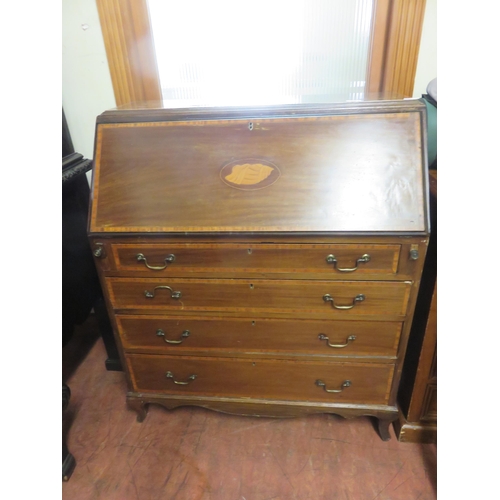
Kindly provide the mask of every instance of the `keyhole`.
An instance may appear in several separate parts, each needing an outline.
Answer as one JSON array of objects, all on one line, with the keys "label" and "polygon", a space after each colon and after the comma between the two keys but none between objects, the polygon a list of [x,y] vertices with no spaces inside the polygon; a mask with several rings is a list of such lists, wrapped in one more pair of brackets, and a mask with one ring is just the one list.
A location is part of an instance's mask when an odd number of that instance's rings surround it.
[{"label": "keyhole", "polygon": [[251,324],[253,326],[255,326],[256,322],[254,321],[252,321]]},{"label": "keyhole", "polygon": [[248,128],[251,132],[253,129],[253,124],[251,121],[248,125]]},{"label": "keyhole", "polygon": [[247,250],[248,254],[252,254],[252,249],[250,248]]},{"label": "keyhole", "polygon": [[250,284],[250,289],[254,289],[254,285],[252,284]]}]

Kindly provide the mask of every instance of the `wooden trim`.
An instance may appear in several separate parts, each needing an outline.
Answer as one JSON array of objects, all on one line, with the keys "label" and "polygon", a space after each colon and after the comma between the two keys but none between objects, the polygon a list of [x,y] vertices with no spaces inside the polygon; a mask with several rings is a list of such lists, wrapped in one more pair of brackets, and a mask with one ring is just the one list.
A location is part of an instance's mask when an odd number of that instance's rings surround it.
[{"label": "wooden trim", "polygon": [[382,73],[381,92],[396,95],[402,98],[412,96],[417,65],[426,0],[390,0],[389,22],[388,26],[385,50],[385,60]]},{"label": "wooden trim", "polygon": [[371,36],[370,59],[367,74],[367,79],[366,92],[370,95],[376,95],[382,92],[383,75],[386,57],[387,31],[389,24],[390,9],[391,5],[391,0],[374,0],[374,7],[372,19]]},{"label": "wooden trim", "polygon": [[437,423],[425,422],[410,422],[406,420],[400,408],[399,410],[398,419],[393,424],[396,436],[399,442],[429,444],[437,444]]},{"label": "wooden trim", "polygon": [[161,92],[153,39],[146,0],[96,0],[117,106],[125,105],[130,103],[157,100],[161,100]]},{"label": "wooden trim", "polygon": [[[161,101],[161,91],[152,32],[146,0],[96,0],[100,19],[117,106],[148,101]],[[367,73],[367,98],[380,99],[394,99],[412,96],[418,58],[426,0],[375,0],[370,58]]]}]

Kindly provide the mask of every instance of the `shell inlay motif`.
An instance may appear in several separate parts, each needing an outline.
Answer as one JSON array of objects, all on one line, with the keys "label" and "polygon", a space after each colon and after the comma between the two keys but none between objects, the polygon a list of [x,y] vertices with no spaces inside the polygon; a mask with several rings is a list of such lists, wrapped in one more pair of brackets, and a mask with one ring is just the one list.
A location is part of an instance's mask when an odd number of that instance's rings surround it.
[{"label": "shell inlay motif", "polygon": [[244,164],[234,165],[230,174],[224,177],[226,180],[234,184],[241,185],[254,185],[259,183],[268,178],[274,170],[273,168],[262,164],[251,164],[248,163]]}]

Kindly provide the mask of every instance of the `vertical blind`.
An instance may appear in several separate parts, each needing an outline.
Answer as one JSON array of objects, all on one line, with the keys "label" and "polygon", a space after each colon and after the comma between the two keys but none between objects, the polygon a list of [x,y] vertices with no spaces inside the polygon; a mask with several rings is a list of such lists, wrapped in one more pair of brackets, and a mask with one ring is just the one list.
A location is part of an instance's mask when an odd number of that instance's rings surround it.
[{"label": "vertical blind", "polygon": [[148,0],[152,28],[163,99],[166,105],[177,106],[202,105],[246,105],[331,102],[363,99],[368,70],[373,5],[374,0],[255,0],[251,2],[235,0]]}]

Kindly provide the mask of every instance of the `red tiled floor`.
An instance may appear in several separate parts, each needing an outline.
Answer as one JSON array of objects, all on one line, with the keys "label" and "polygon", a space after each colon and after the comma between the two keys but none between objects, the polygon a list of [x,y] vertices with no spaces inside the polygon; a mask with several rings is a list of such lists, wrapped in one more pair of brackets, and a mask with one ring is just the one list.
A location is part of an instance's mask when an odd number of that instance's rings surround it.
[{"label": "red tiled floor", "polygon": [[106,355],[102,340],[98,339],[83,361],[67,380],[72,393],[65,419],[70,424],[66,442],[77,463],[70,480],[62,484],[63,500],[269,500],[430,500],[436,498],[436,445],[398,443],[393,432],[391,442],[381,442],[369,418],[348,420],[332,415],[317,415],[294,419],[275,419],[231,416],[199,408],[181,408],[171,411],[151,404],[145,422],[137,423],[135,413],[127,408],[125,402],[126,385],[123,373],[106,371],[104,363]]}]

